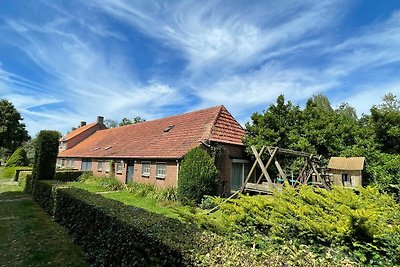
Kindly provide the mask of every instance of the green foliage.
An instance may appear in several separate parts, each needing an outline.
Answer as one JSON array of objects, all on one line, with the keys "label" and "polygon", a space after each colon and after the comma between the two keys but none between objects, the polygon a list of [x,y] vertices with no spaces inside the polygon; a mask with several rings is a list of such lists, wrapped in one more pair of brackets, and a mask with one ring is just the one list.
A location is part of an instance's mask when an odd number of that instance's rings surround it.
[{"label": "green foliage", "polygon": [[65,182],[78,181],[81,176],[85,173],[88,173],[88,175],[91,175],[91,172],[78,171],[74,170],[70,170],[68,171],[56,171],[54,176],[54,180],[59,181]]},{"label": "green foliage", "polygon": [[220,232],[235,233],[239,239],[251,246],[263,250],[274,244],[287,244],[290,240],[299,245],[304,245],[316,251],[321,250],[327,251],[330,247],[335,249],[329,253],[336,253],[335,257],[339,259],[349,259],[358,263],[385,266],[400,264],[400,255],[396,254],[400,245],[400,206],[391,196],[380,193],[378,189],[370,187],[361,189],[357,194],[351,190],[337,187],[330,191],[303,186],[298,189],[284,188],[282,192],[275,192],[273,196],[242,196],[238,199],[221,204],[218,220],[204,220],[203,215],[197,215],[206,228],[215,229]]},{"label": "green foliage", "polygon": [[218,171],[214,163],[214,159],[210,157],[206,151],[199,147],[196,147],[189,151],[185,156],[181,164],[180,173],[178,181],[178,197],[182,200],[187,201],[187,200],[199,203],[204,195],[216,195],[218,191],[219,181]]},{"label": "green foliage", "polygon": [[90,172],[86,172],[79,177],[79,181],[89,185],[100,187],[101,187],[107,190],[116,191],[124,189],[124,187],[123,183],[116,178],[114,177],[99,177],[93,176]]},{"label": "green foliage", "polygon": [[200,230],[196,227],[161,215],[149,212],[139,208],[125,205],[118,201],[113,200],[75,188],[56,188],[54,182],[44,181],[38,181],[35,198],[49,213],[53,215],[55,220],[70,230],[74,236],[76,241],[85,251],[89,261],[95,266],[127,266],[133,263],[140,266],[264,266],[249,250],[241,245],[227,240],[217,235]]},{"label": "green foliage", "polygon": [[31,172],[25,171],[23,172],[21,172],[18,179],[18,185],[23,189],[21,190],[25,191],[25,188],[29,179],[31,179]]},{"label": "green foliage", "polygon": [[0,99],[0,148],[5,149],[6,153],[10,153],[20,146],[24,142],[29,140],[30,138],[25,128],[25,124],[21,123],[22,119],[21,115],[15,108],[12,103],[4,99]]},{"label": "green foliage", "polygon": [[18,147],[7,161],[6,164],[7,167],[28,166],[28,159],[26,153],[26,152],[23,147]]},{"label": "green foliage", "polygon": [[142,197],[146,197],[159,201],[178,201],[177,191],[175,187],[159,188],[151,184],[133,183],[129,183],[127,186],[128,191],[138,196]]},{"label": "green foliage", "polygon": [[37,137],[35,151],[35,160],[33,168],[33,180],[52,180],[54,177],[55,170],[58,151],[58,147],[59,143],[60,133],[56,131],[51,131],[43,130],[39,132]]},{"label": "green foliage", "polygon": [[28,170],[32,169],[29,167],[21,166],[17,166],[15,167],[6,167],[4,168],[2,176],[5,178],[10,179],[14,179],[16,175],[16,170]]}]

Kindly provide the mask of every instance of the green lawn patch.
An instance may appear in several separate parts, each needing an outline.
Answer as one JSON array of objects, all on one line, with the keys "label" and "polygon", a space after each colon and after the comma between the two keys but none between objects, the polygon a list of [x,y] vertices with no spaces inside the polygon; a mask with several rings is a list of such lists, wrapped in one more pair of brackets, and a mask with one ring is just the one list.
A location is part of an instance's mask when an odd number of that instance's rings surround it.
[{"label": "green lawn patch", "polygon": [[65,229],[54,222],[51,219],[27,194],[23,193],[21,188],[15,183],[10,183],[8,179],[0,178],[0,266],[89,266],[84,260],[83,253],[79,246],[73,244]]},{"label": "green lawn patch", "polygon": [[179,214],[184,213],[189,211],[190,207],[184,206],[177,202],[159,202],[152,198],[138,196],[132,193],[125,191],[109,191],[102,187],[84,183],[80,182],[69,182],[68,185],[94,193],[101,194],[103,197],[119,201],[127,205],[138,207],[156,213],[172,218],[182,219]]}]

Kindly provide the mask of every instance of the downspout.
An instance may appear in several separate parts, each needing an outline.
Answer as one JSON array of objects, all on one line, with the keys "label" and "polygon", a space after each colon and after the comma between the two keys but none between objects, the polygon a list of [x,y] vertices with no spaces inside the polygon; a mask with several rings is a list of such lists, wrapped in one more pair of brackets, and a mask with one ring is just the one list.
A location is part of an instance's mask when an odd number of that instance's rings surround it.
[{"label": "downspout", "polygon": [[176,176],[176,188],[178,186],[179,172],[180,164],[179,160],[176,160],[176,169],[177,167]]}]

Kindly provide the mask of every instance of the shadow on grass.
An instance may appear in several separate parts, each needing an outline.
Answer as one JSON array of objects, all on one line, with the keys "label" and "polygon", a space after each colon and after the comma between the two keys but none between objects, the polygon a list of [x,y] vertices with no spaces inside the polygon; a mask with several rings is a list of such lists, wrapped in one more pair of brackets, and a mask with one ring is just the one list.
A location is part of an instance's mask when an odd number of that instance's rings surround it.
[{"label": "shadow on grass", "polygon": [[81,248],[74,244],[64,228],[53,222],[50,216],[45,212],[41,208],[30,196],[23,192],[20,186],[0,183],[0,266],[89,266],[84,260],[84,256]]}]

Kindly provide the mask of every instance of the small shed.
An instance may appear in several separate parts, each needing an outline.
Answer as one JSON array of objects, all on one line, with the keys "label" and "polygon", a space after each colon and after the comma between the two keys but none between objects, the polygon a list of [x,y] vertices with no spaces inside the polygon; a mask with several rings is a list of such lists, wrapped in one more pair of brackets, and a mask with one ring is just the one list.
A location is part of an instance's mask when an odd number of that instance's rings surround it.
[{"label": "small shed", "polygon": [[328,171],[333,175],[333,181],[334,185],[349,187],[357,187],[362,185],[362,176],[364,168],[365,162],[365,157],[331,157],[328,166]]}]

